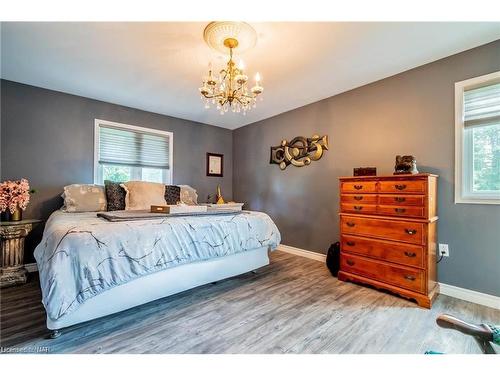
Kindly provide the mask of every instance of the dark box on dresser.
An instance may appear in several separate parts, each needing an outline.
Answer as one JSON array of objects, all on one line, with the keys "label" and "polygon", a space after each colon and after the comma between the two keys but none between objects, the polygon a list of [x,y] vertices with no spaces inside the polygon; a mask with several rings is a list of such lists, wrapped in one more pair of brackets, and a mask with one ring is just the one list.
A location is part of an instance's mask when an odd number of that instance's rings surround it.
[{"label": "dark box on dresser", "polygon": [[354,168],[353,172],[353,176],[376,176],[376,167],[357,167],[359,168]]}]

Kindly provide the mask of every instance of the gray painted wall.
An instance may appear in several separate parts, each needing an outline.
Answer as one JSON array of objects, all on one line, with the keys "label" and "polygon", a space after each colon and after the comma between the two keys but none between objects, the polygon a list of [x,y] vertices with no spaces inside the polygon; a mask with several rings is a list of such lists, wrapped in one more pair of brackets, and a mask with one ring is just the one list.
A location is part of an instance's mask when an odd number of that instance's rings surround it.
[{"label": "gray painted wall", "polygon": [[[1,180],[9,179],[28,178],[32,187],[38,189],[25,213],[25,217],[47,218],[53,211],[61,207],[62,203],[60,196],[63,186],[74,183],[93,183],[93,147],[94,119],[101,119],[174,132],[174,160],[173,179],[175,184],[189,184],[197,189],[200,201],[205,201],[208,193],[214,194],[217,184],[221,184],[223,195],[227,198],[232,198],[232,135],[230,130],[202,124],[58,92],[2,80],[1,85]],[[224,178],[206,177],[206,152],[224,153]],[[40,228],[27,245],[27,261],[32,260],[31,255],[33,244],[39,241]]]},{"label": "gray painted wall", "polygon": [[[441,60],[374,83],[233,131],[233,188],[235,200],[247,203],[247,208],[268,212],[280,229],[285,244],[317,252],[324,253],[331,243],[339,240],[338,201],[338,176],[351,176],[353,167],[362,166],[376,166],[379,174],[392,174],[395,154],[411,154],[417,157],[419,171],[439,174],[438,211],[439,217],[438,228],[439,242],[450,244],[450,256],[438,264],[439,280],[444,283],[500,296],[500,205],[454,204],[454,82],[500,70],[500,40]],[[330,148],[321,160],[303,168],[288,167],[284,172],[278,166],[269,164],[269,146],[278,145],[282,138],[290,139],[296,136],[310,136],[316,133],[330,136]]]}]

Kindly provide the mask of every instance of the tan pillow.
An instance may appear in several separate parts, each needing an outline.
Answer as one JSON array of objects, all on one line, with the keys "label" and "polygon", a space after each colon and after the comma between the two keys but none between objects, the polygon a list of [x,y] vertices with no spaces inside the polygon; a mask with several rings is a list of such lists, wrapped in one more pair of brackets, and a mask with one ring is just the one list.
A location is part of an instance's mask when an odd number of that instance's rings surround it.
[{"label": "tan pillow", "polygon": [[85,212],[106,211],[106,197],[104,187],[99,185],[85,184],[73,184],[64,187],[64,192],[62,196],[64,200],[64,205],[62,210],[66,212]]},{"label": "tan pillow", "polygon": [[125,203],[125,210],[150,210],[151,205],[168,205],[164,198],[165,192],[165,184],[141,181],[130,181],[119,185],[124,188],[126,192]]}]

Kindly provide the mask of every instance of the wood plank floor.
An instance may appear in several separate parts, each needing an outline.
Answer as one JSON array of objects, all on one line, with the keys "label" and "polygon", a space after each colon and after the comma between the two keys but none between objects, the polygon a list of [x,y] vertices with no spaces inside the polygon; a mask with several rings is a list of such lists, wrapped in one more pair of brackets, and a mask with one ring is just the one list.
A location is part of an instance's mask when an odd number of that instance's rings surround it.
[{"label": "wood plank floor", "polygon": [[331,276],[323,263],[281,252],[271,254],[271,264],[259,270],[257,274],[248,273],[210,285],[203,286],[107,317],[65,329],[62,336],[54,340],[47,339],[45,320],[38,283],[36,279],[23,286],[1,290],[0,346],[2,350],[45,351],[52,353],[420,353],[431,350],[453,353],[480,353],[474,340],[457,332],[441,329],[434,322],[439,313],[447,312],[470,321],[500,323],[500,311],[440,295],[431,310],[425,310],[404,299],[354,284],[341,282]]}]

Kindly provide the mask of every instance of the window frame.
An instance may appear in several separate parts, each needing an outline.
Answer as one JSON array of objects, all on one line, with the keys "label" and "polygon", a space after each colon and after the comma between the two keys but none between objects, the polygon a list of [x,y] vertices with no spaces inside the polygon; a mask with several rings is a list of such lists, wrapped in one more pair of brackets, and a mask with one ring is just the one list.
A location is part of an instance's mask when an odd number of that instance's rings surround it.
[{"label": "window frame", "polygon": [[473,174],[473,139],[472,128],[466,132],[464,125],[464,92],[468,89],[476,87],[480,87],[490,82],[495,84],[500,78],[500,71],[469,79],[455,83],[455,204],[500,204],[500,196],[494,192],[472,192]]},{"label": "window frame", "polygon": [[[164,169],[162,173],[163,183],[168,184],[173,184],[173,132],[164,131],[150,128],[99,119],[95,119],[94,124],[94,158],[93,162],[94,168],[94,184],[102,185],[103,183],[102,168],[100,168],[99,160],[100,154],[100,125],[107,125],[126,130],[133,130],[152,134],[156,134],[169,137],[169,169]],[[139,175],[139,167],[132,167],[131,176],[131,180],[135,180]],[[143,180],[139,178],[136,180]]]}]

